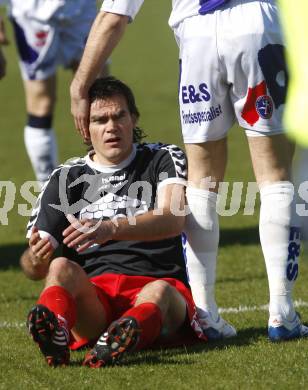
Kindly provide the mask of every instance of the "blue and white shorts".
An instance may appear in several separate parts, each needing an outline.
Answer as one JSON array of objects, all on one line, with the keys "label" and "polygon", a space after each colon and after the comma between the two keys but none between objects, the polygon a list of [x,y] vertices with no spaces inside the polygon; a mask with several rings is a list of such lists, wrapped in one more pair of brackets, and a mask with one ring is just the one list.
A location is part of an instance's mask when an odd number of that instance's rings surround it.
[{"label": "blue and white shorts", "polygon": [[80,61],[89,32],[91,26],[96,15],[96,0],[87,0],[80,3],[78,9],[72,7],[71,4],[61,6],[46,20],[42,15],[41,9],[33,12],[14,12],[14,7],[11,11],[11,18],[14,28],[17,47],[20,59],[20,66],[23,79],[40,80],[48,78],[55,73],[58,66],[70,67],[73,62]]},{"label": "blue and white shorts", "polygon": [[236,119],[249,136],[271,135],[283,132],[282,117],[287,88],[287,71],[284,56],[284,49],[276,4],[274,0],[231,0],[228,4],[212,13],[187,18],[174,29],[176,39],[180,49],[180,74],[179,91],[180,113],[184,143],[200,143],[224,138]]}]

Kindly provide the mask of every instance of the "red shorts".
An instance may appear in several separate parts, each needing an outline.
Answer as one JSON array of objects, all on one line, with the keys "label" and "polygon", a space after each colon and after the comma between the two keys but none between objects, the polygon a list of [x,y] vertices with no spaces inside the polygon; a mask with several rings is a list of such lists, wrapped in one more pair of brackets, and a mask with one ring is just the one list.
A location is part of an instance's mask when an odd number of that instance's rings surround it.
[{"label": "red shorts", "polygon": [[[143,276],[131,276],[120,274],[104,274],[102,275],[90,278],[91,283],[95,286],[98,297],[105,309],[107,324],[119,318],[129,309],[133,307],[139,293],[145,285],[158,279],[153,277]],[[180,331],[181,335],[179,335],[178,342],[172,342],[172,345],[191,343],[200,339],[205,341],[207,339],[203,334],[198,318],[195,306],[190,289],[185,286],[181,281],[173,278],[158,278],[167,282],[172,286],[182,295],[185,300],[187,308],[187,319]],[[76,349],[85,343],[81,342],[71,345],[71,349]]]}]

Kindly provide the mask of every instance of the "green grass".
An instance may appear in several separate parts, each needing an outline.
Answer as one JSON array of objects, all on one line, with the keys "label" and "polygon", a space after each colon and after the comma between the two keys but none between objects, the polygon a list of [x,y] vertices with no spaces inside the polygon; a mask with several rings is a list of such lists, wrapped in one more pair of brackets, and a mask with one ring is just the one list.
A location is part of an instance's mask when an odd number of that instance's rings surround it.
[{"label": "green grass", "polygon": [[[233,341],[206,344],[184,349],[151,351],[128,356],[122,366],[96,370],[85,369],[79,366],[83,353],[72,354],[72,366],[62,369],[50,369],[46,367],[36,347],[29,338],[23,325],[27,312],[38,296],[42,283],[28,281],[19,270],[18,259],[26,244],[24,236],[27,218],[18,215],[18,204],[27,203],[20,195],[20,187],[25,180],[33,180],[33,175],[23,146],[23,127],[25,119],[25,111],[22,85],[16,60],[16,52],[13,44],[4,49],[8,60],[8,73],[6,79],[0,82],[1,131],[0,180],[13,182],[16,187],[16,197],[13,209],[8,214],[8,225],[0,225],[0,341],[1,345],[0,374],[0,389],[74,389],[174,389],[208,388],[221,389],[272,389],[307,388],[308,382],[308,339],[279,344],[269,344],[266,333],[267,311],[258,308],[268,302],[267,278],[258,239],[258,210],[251,216],[243,216],[243,201],[239,212],[235,216],[221,218],[221,242],[219,256],[217,283],[217,300],[221,308],[258,307],[254,310],[237,313],[227,312],[223,315],[237,327],[239,335]],[[166,0],[146,1],[142,11],[133,24],[129,26],[127,34],[113,55],[112,73],[133,87],[142,116],[140,123],[148,134],[148,141],[162,140],[181,144],[177,99],[177,48],[167,22],[170,5]],[[61,160],[84,153],[84,149],[76,132],[69,111],[68,87],[71,76],[69,72],[60,71],[59,76],[58,102],[55,117],[55,122],[59,143]],[[234,127],[229,136],[230,153],[226,181],[253,181],[246,140],[241,129]],[[308,303],[307,279],[308,275],[308,262],[304,260],[301,265],[301,273],[294,292],[294,298]],[[308,320],[308,307],[300,307],[303,320]],[[4,202],[5,191],[1,190],[0,205]]]}]

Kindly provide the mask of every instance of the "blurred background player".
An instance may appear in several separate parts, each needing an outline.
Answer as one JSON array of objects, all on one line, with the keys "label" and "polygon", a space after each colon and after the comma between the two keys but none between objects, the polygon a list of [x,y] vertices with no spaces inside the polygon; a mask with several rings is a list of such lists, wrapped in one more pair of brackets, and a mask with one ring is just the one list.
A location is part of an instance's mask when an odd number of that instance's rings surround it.
[{"label": "blurred background player", "polygon": [[[298,275],[298,260],[300,244],[299,224],[293,212],[293,185],[291,181],[291,168],[294,148],[283,133],[282,118],[287,88],[287,76],[282,37],[275,0],[173,0],[169,23],[174,32],[180,51],[180,74],[179,97],[182,130],[188,161],[188,184],[186,195],[191,212],[187,217],[185,231],[187,237],[185,248],[189,278],[195,302],[202,320],[205,334],[210,338],[230,337],[236,335],[236,330],[219,316],[214,292],[219,235],[219,223],[216,208],[219,183],[223,181],[227,160],[227,134],[236,119],[247,135],[254,173],[260,190],[261,204],[259,227],[261,244],[266,264],[270,293],[268,331],[271,341],[308,336],[308,328],[302,325],[294,307],[292,296],[293,285]],[[87,92],[98,71],[124,33],[127,23],[135,18],[144,0],[106,0],[92,27],[81,63],[71,86],[72,108],[76,127],[87,136],[88,132],[88,109]]]},{"label": "blurred background player", "polygon": [[[280,10],[285,37],[287,44],[287,52],[286,50],[290,76],[290,81],[288,89],[287,102],[284,117],[285,125],[287,133],[302,149],[301,150],[297,174],[297,180],[299,185],[308,180],[308,124],[307,120],[308,98],[308,72],[307,68],[308,56],[308,47],[306,39],[308,35],[307,16],[308,18],[308,3],[304,0],[296,0],[296,8],[290,1],[284,0],[279,0]],[[305,242],[308,238],[308,218],[306,212],[302,219],[303,231]]]},{"label": "blurred background player", "polygon": [[[14,29],[16,44],[20,59],[20,67],[24,86],[27,115],[27,121],[24,131],[24,140],[27,152],[32,164],[36,178],[42,186],[57,165],[57,147],[53,123],[54,106],[56,101],[56,72],[59,64],[76,71],[89,31],[90,27],[96,14],[96,0],[90,0],[8,0],[9,14]],[[1,36],[6,40],[3,21],[0,26]]]}]

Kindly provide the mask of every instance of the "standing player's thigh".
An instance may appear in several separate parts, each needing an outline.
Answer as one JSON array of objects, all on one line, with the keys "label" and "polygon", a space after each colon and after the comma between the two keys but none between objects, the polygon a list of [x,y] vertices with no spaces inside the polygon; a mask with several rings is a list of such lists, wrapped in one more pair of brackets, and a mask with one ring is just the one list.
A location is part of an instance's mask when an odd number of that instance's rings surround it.
[{"label": "standing player's thigh", "polygon": [[227,137],[219,140],[195,144],[185,144],[185,148],[188,161],[188,175],[189,185],[192,186],[203,189],[210,190],[217,192],[219,187],[219,183],[223,180],[225,172],[227,160]]},{"label": "standing player's thigh", "polygon": [[225,72],[219,57],[216,44],[216,17],[212,14],[201,16],[194,16],[183,21],[175,30],[175,34],[180,50],[180,69],[179,92],[180,117],[181,121],[184,144],[193,144],[202,143],[208,141],[215,141],[225,137],[234,120],[234,114],[229,95],[229,88],[225,81]]},{"label": "standing player's thigh", "polygon": [[279,135],[267,136],[260,136],[256,137],[248,136],[248,141],[253,167],[256,179],[259,186],[273,182],[282,181],[287,181],[291,179],[291,167],[294,150],[294,144],[290,142],[284,134],[277,134]]},{"label": "standing player's thigh", "polygon": [[218,22],[221,27],[221,38],[218,42],[220,51],[225,59],[228,82],[230,86],[230,95],[239,124],[245,129],[248,135],[259,132],[268,135],[278,134],[282,132],[282,117],[286,95],[287,75],[281,29],[279,23],[277,8],[274,1],[252,1],[234,0],[233,5],[229,12],[220,12]]},{"label": "standing player's thigh", "polygon": [[51,74],[47,79],[39,80],[28,80],[30,79],[23,80],[24,84],[26,103],[27,113],[40,117],[51,115],[53,111],[56,98],[56,76]]},{"label": "standing player's thigh", "polygon": [[60,28],[60,37],[61,43],[59,50],[61,61],[64,67],[76,70],[84,50],[85,45],[89,34],[90,29],[96,15],[96,4],[95,0],[87,0],[82,7],[79,14],[69,18],[69,22]]}]

